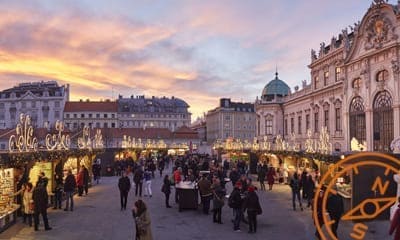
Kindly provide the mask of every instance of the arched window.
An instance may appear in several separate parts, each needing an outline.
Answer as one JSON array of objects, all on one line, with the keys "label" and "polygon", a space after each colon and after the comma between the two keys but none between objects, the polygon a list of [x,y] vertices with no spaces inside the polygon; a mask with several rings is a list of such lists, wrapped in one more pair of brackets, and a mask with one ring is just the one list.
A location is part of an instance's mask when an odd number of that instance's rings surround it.
[{"label": "arched window", "polygon": [[386,152],[390,151],[390,144],[393,139],[394,133],[393,111],[392,106],[392,98],[387,91],[380,91],[375,97],[373,104],[373,135],[374,151],[381,151]]},{"label": "arched window", "polygon": [[383,71],[379,71],[376,76],[376,81],[379,82],[387,81],[389,77],[389,72],[386,70],[381,70]]},{"label": "arched window", "polygon": [[268,114],[265,119],[265,135],[272,135],[273,133],[273,116],[269,114]]},{"label": "arched window", "polygon": [[360,89],[362,85],[362,82],[361,78],[357,78],[353,80],[352,84],[352,88],[355,89]]},{"label": "arched window", "polygon": [[362,141],[361,142],[366,140],[366,124],[364,107],[363,100],[361,97],[356,97],[354,98],[353,98],[350,105],[349,116],[350,138],[351,140],[354,136],[358,141]]}]

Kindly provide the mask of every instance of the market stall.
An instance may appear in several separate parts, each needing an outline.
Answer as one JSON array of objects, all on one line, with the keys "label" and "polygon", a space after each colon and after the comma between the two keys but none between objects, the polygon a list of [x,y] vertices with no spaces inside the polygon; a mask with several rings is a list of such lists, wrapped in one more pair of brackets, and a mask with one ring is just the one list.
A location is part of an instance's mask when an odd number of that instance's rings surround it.
[{"label": "market stall", "polygon": [[180,183],[175,185],[175,186],[178,196],[179,211],[181,211],[184,209],[197,209],[198,207],[198,190],[196,184],[193,182],[180,182]]},{"label": "market stall", "polygon": [[14,168],[7,168],[5,169],[0,169],[0,233],[2,232],[15,223],[17,215],[17,211],[20,205],[14,203],[14,193],[15,189],[14,182]]}]

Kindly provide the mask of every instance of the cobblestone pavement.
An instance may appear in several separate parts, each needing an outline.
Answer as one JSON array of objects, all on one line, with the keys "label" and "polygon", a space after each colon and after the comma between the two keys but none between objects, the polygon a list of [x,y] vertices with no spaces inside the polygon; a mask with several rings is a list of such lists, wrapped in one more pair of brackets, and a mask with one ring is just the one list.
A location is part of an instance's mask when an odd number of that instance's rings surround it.
[{"label": "cobblestone pavement", "polygon": [[[311,217],[311,210],[295,211],[291,210],[291,199],[288,185],[275,185],[273,191],[258,192],[263,209],[263,215],[258,217],[258,232],[251,235],[247,233],[247,226],[241,225],[242,232],[233,232],[233,227],[231,221],[233,211],[226,206],[223,208],[222,225],[212,223],[212,215],[202,215],[200,209],[196,211],[187,210],[179,213],[177,205],[173,204],[171,209],[164,208],[164,198],[161,192],[161,178],[157,175],[153,182],[153,198],[143,197],[149,206],[151,216],[153,236],[156,240],[172,239],[177,240],[202,239],[228,239],[232,240],[241,239],[268,239],[272,240],[283,239],[309,240],[314,238],[314,228]],[[130,210],[120,211],[119,194],[117,187],[118,177],[104,177],[99,185],[96,185],[89,190],[89,195],[84,197],[75,197],[75,207],[74,212],[65,212],[61,210],[49,210],[49,219],[52,231],[44,231],[42,225],[39,232],[35,232],[30,228],[22,224],[20,218],[18,223],[0,235],[0,239],[25,240],[56,240],[87,239],[108,240],[112,239],[119,240],[133,239],[134,233],[133,222]],[[386,234],[390,221],[383,221],[369,224],[370,228],[368,234],[365,239],[378,240],[392,239]],[[344,222],[339,229],[340,235],[339,239],[351,239],[349,235],[352,225]],[[135,199],[131,191],[129,196],[128,207],[132,206]],[[227,184],[228,190],[231,191],[231,185]]]}]

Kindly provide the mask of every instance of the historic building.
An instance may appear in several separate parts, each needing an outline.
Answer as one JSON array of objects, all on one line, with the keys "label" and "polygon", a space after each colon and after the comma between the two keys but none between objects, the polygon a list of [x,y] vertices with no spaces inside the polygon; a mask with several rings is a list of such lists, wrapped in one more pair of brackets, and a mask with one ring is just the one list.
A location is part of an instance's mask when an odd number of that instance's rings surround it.
[{"label": "historic building", "polygon": [[208,111],[206,118],[206,134],[208,143],[213,143],[217,139],[224,140],[228,138],[234,138],[244,140],[252,140],[256,135],[256,114],[254,110],[254,104],[248,103],[232,102],[231,99],[226,98],[222,98],[218,107],[212,110]]},{"label": "historic building", "polygon": [[191,114],[188,110],[189,106],[186,102],[173,96],[170,98],[164,97],[160,98],[156,97],[146,98],[143,95],[134,97],[133,95],[129,98],[124,98],[120,94],[118,101],[118,115],[119,127],[124,128],[167,128],[174,131],[183,126],[190,126],[191,120]]},{"label": "historic building", "polygon": [[263,90],[261,98],[256,100],[255,106],[257,114],[257,135],[260,139],[267,135],[272,138],[279,134],[288,140],[293,132],[298,142],[302,144],[307,137],[308,128],[312,133],[311,137],[317,139],[322,127],[327,126],[334,151],[350,151],[350,142],[354,138],[361,142],[365,142],[369,151],[391,151],[390,146],[393,139],[400,136],[400,125],[395,123],[400,122],[400,68],[399,61],[400,47],[399,43],[400,29],[400,4],[392,5],[384,1],[375,0],[361,21],[356,23],[348,29],[344,29],[337,37],[333,37],[329,44],[322,43],[318,52],[311,50],[311,62],[309,66],[311,73],[311,84],[303,82],[301,91],[296,87],[293,93],[289,88],[276,74],[276,78],[267,84]]},{"label": "historic building", "polygon": [[65,102],[69,100],[69,84],[60,86],[56,81],[41,81],[43,82],[22,83],[9,89],[4,90],[0,92],[0,129],[14,128],[19,120],[19,116],[21,113],[28,114],[31,116],[32,125],[36,127],[47,127],[54,124],[56,120],[62,120]]},{"label": "historic building", "polygon": [[77,101],[66,102],[64,112],[64,122],[66,127],[72,131],[76,130],[81,129],[85,126],[89,126],[91,128],[114,128],[118,127],[118,121],[117,117],[118,113],[118,106],[117,102],[108,100],[98,102],[98,101],[81,100]]}]

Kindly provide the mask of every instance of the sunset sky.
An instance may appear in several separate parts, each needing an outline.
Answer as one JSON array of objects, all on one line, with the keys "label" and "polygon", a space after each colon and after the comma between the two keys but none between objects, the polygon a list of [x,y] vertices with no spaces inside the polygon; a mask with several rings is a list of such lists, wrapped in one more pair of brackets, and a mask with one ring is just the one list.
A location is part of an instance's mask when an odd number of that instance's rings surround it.
[{"label": "sunset sky", "polygon": [[8,88],[22,82],[56,80],[62,84],[70,83],[72,100],[87,99],[95,100],[116,97],[120,94],[126,96],[135,95],[179,97],[187,101],[194,118],[217,106],[219,97],[229,97],[236,101],[254,101],[268,81],[274,78],[275,66],[278,66],[280,78],[286,81],[292,88],[306,78],[309,83],[310,48],[318,49],[322,41],[329,43],[332,36],[337,36],[343,28],[362,19],[372,1],[358,0],[303,0],[260,0],[238,1],[175,0],[130,0],[120,1],[116,0],[14,1],[0,1],[0,89]]}]

